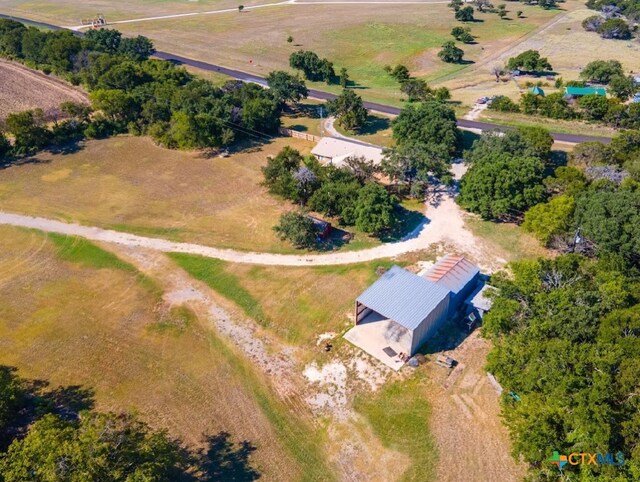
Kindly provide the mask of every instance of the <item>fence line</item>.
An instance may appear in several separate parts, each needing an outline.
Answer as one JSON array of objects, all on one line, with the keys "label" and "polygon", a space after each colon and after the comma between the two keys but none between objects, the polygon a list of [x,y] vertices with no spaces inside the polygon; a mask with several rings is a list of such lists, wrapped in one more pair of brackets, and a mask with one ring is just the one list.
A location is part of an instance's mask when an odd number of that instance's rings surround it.
[{"label": "fence line", "polygon": [[294,130],[285,128],[280,128],[279,131],[280,134],[285,136],[302,139],[313,142],[319,142],[321,138],[317,136]]}]

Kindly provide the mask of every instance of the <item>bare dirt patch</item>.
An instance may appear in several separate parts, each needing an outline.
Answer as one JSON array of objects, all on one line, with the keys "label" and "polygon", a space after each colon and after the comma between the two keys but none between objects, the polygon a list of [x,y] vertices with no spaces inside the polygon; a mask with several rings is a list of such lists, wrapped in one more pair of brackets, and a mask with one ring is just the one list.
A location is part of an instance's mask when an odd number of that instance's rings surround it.
[{"label": "bare dirt patch", "polygon": [[86,93],[61,80],[27,68],[19,64],[0,59],[0,120],[5,119],[9,113],[38,108],[43,109],[47,118],[55,118],[58,114],[59,105],[67,100],[82,103],[89,103]]}]

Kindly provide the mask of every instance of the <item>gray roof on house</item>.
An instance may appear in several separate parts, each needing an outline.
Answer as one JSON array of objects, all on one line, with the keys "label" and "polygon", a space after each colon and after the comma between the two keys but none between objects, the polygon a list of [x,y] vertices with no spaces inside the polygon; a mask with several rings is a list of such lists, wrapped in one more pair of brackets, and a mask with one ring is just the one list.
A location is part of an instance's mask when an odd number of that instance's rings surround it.
[{"label": "gray roof on house", "polygon": [[449,291],[446,287],[438,285],[397,266],[393,266],[356,299],[359,303],[411,330],[416,329],[442,301],[449,296]]}]

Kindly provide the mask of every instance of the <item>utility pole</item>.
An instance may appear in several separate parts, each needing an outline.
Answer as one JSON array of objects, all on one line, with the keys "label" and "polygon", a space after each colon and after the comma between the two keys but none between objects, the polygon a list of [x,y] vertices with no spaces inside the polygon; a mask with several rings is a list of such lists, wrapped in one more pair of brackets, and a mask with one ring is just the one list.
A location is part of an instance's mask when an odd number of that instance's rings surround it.
[{"label": "utility pole", "polygon": [[323,110],[323,106],[321,105],[319,106],[320,120],[321,118],[320,131],[321,137],[324,137],[324,123]]}]

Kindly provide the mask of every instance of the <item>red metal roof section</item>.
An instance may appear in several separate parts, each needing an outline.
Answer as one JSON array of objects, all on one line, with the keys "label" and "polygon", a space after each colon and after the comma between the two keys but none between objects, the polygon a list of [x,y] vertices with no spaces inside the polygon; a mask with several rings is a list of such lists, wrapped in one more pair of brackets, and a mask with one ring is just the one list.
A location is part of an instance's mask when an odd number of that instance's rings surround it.
[{"label": "red metal roof section", "polygon": [[463,256],[446,255],[446,256],[436,263],[428,272],[424,274],[424,277],[429,280],[436,283],[439,281],[461,263],[468,263]]}]

